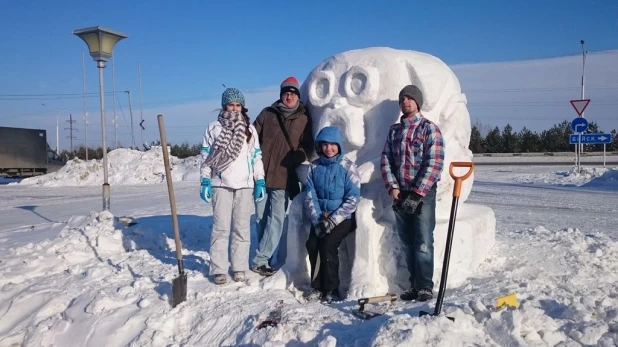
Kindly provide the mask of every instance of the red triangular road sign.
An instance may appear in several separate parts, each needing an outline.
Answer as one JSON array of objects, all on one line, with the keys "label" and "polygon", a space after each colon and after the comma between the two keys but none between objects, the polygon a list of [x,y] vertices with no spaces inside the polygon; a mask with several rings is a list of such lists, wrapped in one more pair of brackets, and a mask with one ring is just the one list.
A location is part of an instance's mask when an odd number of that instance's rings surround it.
[{"label": "red triangular road sign", "polygon": [[576,111],[579,116],[581,116],[584,111],[589,103],[590,101],[590,99],[584,99],[580,100],[571,100],[570,102]]}]

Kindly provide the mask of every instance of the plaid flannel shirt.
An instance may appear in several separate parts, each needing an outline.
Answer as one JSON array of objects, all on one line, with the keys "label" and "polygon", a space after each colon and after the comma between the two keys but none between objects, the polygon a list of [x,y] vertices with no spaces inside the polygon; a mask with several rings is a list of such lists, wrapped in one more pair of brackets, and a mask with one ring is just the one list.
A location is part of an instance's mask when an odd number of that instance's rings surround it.
[{"label": "plaid flannel shirt", "polygon": [[401,121],[391,126],[381,156],[381,173],[389,192],[393,189],[398,189],[404,191],[412,191],[424,197],[433,185],[439,181],[444,165],[444,141],[439,127],[419,113],[406,119],[402,117]]}]

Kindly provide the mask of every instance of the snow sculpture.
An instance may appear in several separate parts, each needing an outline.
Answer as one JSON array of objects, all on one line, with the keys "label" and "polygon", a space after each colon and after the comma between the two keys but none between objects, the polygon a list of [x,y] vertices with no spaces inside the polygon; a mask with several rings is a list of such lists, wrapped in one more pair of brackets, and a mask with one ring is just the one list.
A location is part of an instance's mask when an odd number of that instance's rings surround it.
[{"label": "snow sculpture", "polygon": [[[398,93],[405,85],[416,84],[424,94],[423,115],[439,125],[445,139],[445,167],[438,186],[437,209],[437,222],[434,239],[435,267],[434,280],[437,288],[439,283],[448,221],[452,199],[453,181],[448,172],[450,161],[472,161],[472,153],[468,148],[471,131],[470,116],[457,78],[449,67],[439,59],[426,53],[376,47],[344,52],[328,58],[312,70],[301,87],[301,95],[312,117],[314,137],[324,126],[335,125],[341,128],[345,137],[346,155],[357,163],[361,174],[362,198],[356,214],[358,229],[345,240],[340,249],[341,292],[351,298],[397,292],[409,287],[408,275],[399,239],[394,228],[395,217],[391,207],[392,202],[384,186],[379,167],[380,156],[390,125],[399,121]],[[448,281],[449,286],[457,283],[466,278],[485,258],[494,243],[495,217],[492,210],[484,206],[464,204],[472,188],[473,176],[463,184]],[[289,214],[286,262],[281,271],[287,278],[287,285],[301,286],[309,283],[309,268],[305,246],[310,226],[302,213],[302,195],[292,202]]]}]

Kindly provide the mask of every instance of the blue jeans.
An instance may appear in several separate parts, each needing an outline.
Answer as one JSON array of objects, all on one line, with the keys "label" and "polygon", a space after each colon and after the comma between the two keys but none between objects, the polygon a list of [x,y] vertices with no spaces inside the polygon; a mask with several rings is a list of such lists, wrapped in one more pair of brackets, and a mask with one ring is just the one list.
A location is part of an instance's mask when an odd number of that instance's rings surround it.
[{"label": "blue jeans", "polygon": [[411,287],[418,289],[433,289],[434,285],[433,279],[434,267],[434,230],[436,222],[435,212],[436,208],[436,185],[433,186],[422,200],[415,214],[395,213],[396,219],[396,226],[399,235],[405,248],[407,266],[410,273],[410,277]]},{"label": "blue jeans", "polygon": [[284,189],[276,189],[266,188],[266,196],[264,200],[256,204],[256,221],[259,245],[253,263],[255,268],[265,265],[269,265],[270,261],[278,247],[283,232],[286,215],[289,202],[289,195]]}]

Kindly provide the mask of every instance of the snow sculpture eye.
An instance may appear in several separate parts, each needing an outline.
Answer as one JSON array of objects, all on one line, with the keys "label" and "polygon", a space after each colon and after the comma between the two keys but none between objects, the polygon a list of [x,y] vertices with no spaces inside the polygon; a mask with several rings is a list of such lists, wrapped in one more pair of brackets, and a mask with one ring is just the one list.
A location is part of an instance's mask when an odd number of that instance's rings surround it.
[{"label": "snow sculpture eye", "polygon": [[355,73],[350,79],[350,86],[351,90],[355,95],[359,95],[365,89],[367,81],[367,77],[363,74],[359,73]]},{"label": "snow sculpture eye", "polygon": [[317,107],[322,107],[330,102],[336,88],[336,80],[333,71],[319,71],[314,74],[312,81],[310,83],[308,93],[310,103]]},{"label": "snow sculpture eye", "polygon": [[379,73],[375,67],[367,66],[353,66],[346,72],[344,88],[347,97],[347,101],[351,104],[359,106],[363,104],[372,103],[374,102],[377,96],[379,81]]}]

